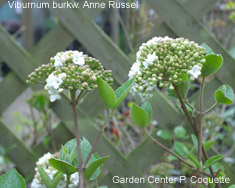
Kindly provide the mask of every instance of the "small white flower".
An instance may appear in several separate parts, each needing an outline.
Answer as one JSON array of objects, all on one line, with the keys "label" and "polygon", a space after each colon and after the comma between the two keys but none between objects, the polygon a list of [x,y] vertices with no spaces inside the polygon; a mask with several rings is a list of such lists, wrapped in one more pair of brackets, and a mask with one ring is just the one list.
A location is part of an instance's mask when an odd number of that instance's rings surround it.
[{"label": "small white flower", "polygon": [[[47,88],[50,87],[48,88],[58,89],[63,82],[64,81],[60,78],[56,76],[52,73],[53,74],[50,74],[46,80],[47,84],[45,87]],[[62,75],[61,77],[65,76],[64,75],[62,72],[61,76]]]},{"label": "small white flower", "polygon": [[83,52],[81,52],[75,51],[73,56],[73,60],[74,64],[80,65],[81,66],[85,64],[85,58],[83,56]]},{"label": "small white flower", "polygon": [[190,71],[187,72],[192,75],[194,78],[198,78],[199,75],[201,75],[201,67],[197,66],[199,65],[194,65]]},{"label": "small white flower", "polygon": [[54,58],[55,62],[54,63],[54,67],[56,67],[57,68],[62,66],[63,64],[60,58],[61,57],[55,56]]},{"label": "small white flower", "polygon": [[136,61],[138,62],[135,62],[132,66],[130,71],[128,75],[129,77],[130,78],[131,78],[141,73],[140,70],[140,62]]},{"label": "small white flower", "polygon": [[58,90],[52,88],[48,90],[48,92],[50,96],[50,101],[53,102],[56,100],[62,99],[61,98],[61,97]]}]

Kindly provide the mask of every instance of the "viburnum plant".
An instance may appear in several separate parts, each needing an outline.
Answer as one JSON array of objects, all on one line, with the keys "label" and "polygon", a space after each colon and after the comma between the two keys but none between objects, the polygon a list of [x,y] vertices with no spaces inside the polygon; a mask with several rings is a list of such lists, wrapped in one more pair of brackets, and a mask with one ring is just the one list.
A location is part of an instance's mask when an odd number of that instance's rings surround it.
[{"label": "viburnum plant", "polygon": [[[223,158],[223,155],[217,155],[209,157],[205,148],[205,144],[206,140],[203,139],[203,117],[214,109],[219,104],[231,105],[234,100],[234,94],[232,89],[230,86],[226,85],[221,86],[215,93],[215,104],[210,108],[206,110],[204,108],[204,95],[205,81],[207,77],[212,75],[218,71],[222,65],[223,59],[221,55],[216,54],[205,44],[201,45],[183,38],[178,38],[174,39],[167,37],[156,37],[143,44],[142,44],[137,53],[137,59],[131,68],[129,74],[129,78],[136,78],[133,88],[131,90],[133,94],[138,94],[144,102],[141,107],[134,103],[131,107],[130,115],[135,123],[144,129],[145,133],[153,142],[155,144],[160,147],[195,171],[197,178],[201,178],[207,176],[211,182],[221,176],[226,176],[222,172],[224,168],[220,164],[219,168],[217,162]],[[193,130],[192,138],[195,148],[189,151],[184,144],[177,142],[174,143],[174,151],[160,143],[159,141],[148,133],[147,128],[151,119],[152,113],[151,103],[145,100],[151,97],[158,86],[167,88],[171,96],[176,96],[179,100],[182,110]],[[197,109],[187,101],[187,94],[190,87],[190,83],[195,79],[201,79],[201,84],[199,98],[199,108]],[[185,135],[185,130],[181,125],[174,130],[176,135]],[[163,130],[157,133],[158,136],[172,138],[171,134]],[[220,183],[214,184],[210,182],[210,186],[221,187]],[[196,187],[200,188],[200,183],[197,181]],[[204,155],[204,160],[202,160],[202,155]]]},{"label": "viburnum plant", "polygon": [[[90,180],[91,181],[95,180],[99,175],[102,164],[109,158],[109,156],[100,158],[97,154],[93,154],[96,146],[108,123],[111,117],[113,112],[120,104],[128,94],[134,82],[134,79],[129,80],[115,91],[109,86],[113,81],[112,75],[111,71],[104,69],[99,60],[88,56],[78,51],[57,52],[56,56],[52,57],[49,64],[44,64],[34,70],[28,77],[27,83],[45,84],[44,88],[47,90],[50,96],[50,101],[53,102],[62,98],[62,97],[66,99],[72,107],[75,133],[76,139],[70,140],[62,147],[58,157],[50,158],[49,161],[51,166],[59,172],[52,175],[46,173],[48,169],[44,169],[39,165],[37,169],[37,174],[40,174],[42,182],[48,187],[53,187],[58,184],[58,177],[64,178],[59,173],[65,174],[67,182],[65,187],[70,187],[70,180],[73,174],[77,172],[79,177],[78,186],[79,188],[83,188],[86,180],[88,185]],[[80,135],[77,113],[77,106],[84,98],[88,93],[97,88],[98,88],[101,97],[104,101],[108,108],[108,115],[104,126],[101,128],[93,145],[90,144],[88,140]],[[112,91],[111,95],[106,91]],[[115,100],[110,101],[111,98]]]}]

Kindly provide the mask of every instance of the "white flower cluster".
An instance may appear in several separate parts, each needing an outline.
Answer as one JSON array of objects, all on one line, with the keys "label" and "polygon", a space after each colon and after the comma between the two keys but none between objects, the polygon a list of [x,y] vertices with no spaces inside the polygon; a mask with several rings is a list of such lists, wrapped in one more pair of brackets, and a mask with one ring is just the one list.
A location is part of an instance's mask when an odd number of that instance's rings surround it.
[{"label": "white flower cluster", "polygon": [[57,74],[59,75],[57,76],[56,76],[52,73],[51,73],[46,80],[46,84],[44,88],[47,90],[48,90],[48,92],[50,96],[50,101],[53,102],[58,99],[61,99],[61,97],[59,93],[63,91],[63,88],[60,88],[61,84],[63,83],[63,79],[67,78],[66,77],[66,73]]},{"label": "white flower cluster", "polygon": [[[52,180],[54,175],[57,173],[57,170],[50,165],[49,159],[57,157],[57,154],[53,155],[50,153],[48,153],[44,155],[36,162],[36,165],[42,167],[44,171],[48,174],[49,178]],[[36,172],[33,180],[31,184],[31,188],[45,188],[47,187],[43,184],[42,179],[40,176],[39,171],[38,173],[38,169],[36,166],[35,171]],[[71,175],[70,180],[69,188],[75,188],[77,187],[79,182],[79,178],[78,173],[75,173]],[[65,188],[66,186],[66,178],[68,178],[64,175],[58,184],[56,188]]]},{"label": "white flower cluster", "polygon": [[206,54],[206,49],[194,42],[187,39],[181,38],[177,38],[175,39],[167,37],[155,37],[146,43],[144,43],[141,45],[137,54],[136,62],[132,66],[129,73],[129,78],[136,76],[136,82],[133,87],[131,93],[138,93],[143,100],[152,96],[151,91],[158,86],[157,85],[158,83],[160,87],[167,87],[171,89],[173,88],[172,84],[177,84],[183,81],[185,74],[186,76],[189,74],[196,78],[201,74],[201,69],[206,60],[203,58]]},{"label": "white flower cluster", "polygon": [[66,51],[64,52],[58,52],[55,56],[51,58],[49,64],[44,64],[34,70],[28,77],[27,83],[35,83],[46,84],[44,88],[47,90],[50,96],[50,101],[53,102],[58,99],[61,99],[61,93],[63,90],[76,91],[86,91],[88,92],[98,87],[96,81],[98,77],[99,77],[106,81],[107,83],[112,84],[113,82],[112,76],[112,72],[108,70],[105,70],[99,60],[95,59],[96,58],[89,57],[82,52],[76,51]]},{"label": "white flower cluster", "polygon": [[54,62],[54,67],[58,68],[59,67],[63,66],[67,61],[71,61],[72,60],[74,64],[79,65],[81,66],[85,64],[85,58],[83,54],[83,52],[75,51],[67,51],[65,52],[58,52],[55,56],[51,58],[51,61]]}]

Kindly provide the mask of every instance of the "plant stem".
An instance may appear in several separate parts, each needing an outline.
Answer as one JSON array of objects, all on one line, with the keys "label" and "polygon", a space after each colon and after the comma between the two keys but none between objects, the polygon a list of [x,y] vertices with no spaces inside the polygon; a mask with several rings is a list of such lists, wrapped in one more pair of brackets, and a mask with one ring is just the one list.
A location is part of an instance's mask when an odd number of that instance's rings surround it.
[{"label": "plant stem", "polygon": [[105,123],[100,129],[99,134],[98,134],[94,143],[91,150],[88,155],[88,156],[85,161],[83,165],[83,169],[85,169],[87,164],[88,164],[90,158],[95,149],[96,146],[104,131],[113,113],[113,110],[111,113],[109,109],[108,113]]},{"label": "plant stem", "polygon": [[151,139],[153,143],[159,146],[169,153],[174,156],[182,162],[186,164],[188,166],[192,168],[195,168],[192,164],[187,161],[172,151],[162,144],[157,140],[150,135],[147,131],[145,127],[144,130],[144,131],[147,136]]},{"label": "plant stem", "polygon": [[217,102],[207,110],[204,112],[203,111],[203,115],[204,115],[210,112],[216,108],[218,104]]},{"label": "plant stem", "polygon": [[70,175],[67,175],[66,188],[69,188],[70,179]]},{"label": "plant stem", "polygon": [[[183,110],[185,114],[187,119],[192,127],[195,135],[198,137],[198,132],[196,124],[196,120],[194,119],[192,120],[191,116],[186,107],[184,103],[183,98],[180,93],[177,86],[174,83],[173,85],[180,102],[181,106],[181,107]],[[209,158],[205,149],[203,145],[202,144],[202,148],[203,154],[206,160],[208,160],[208,158]],[[212,167],[209,167],[210,172],[212,177],[215,178],[215,174],[214,173]],[[217,185],[216,183],[216,187],[222,188],[220,187],[222,186],[218,183]]]},{"label": "plant stem", "polygon": [[80,140],[80,133],[78,124],[77,109],[77,108],[76,91],[71,91],[71,103],[73,111],[74,124],[76,140],[77,144],[78,157],[79,161],[78,171],[79,175],[79,188],[84,188],[84,170],[82,166],[83,166],[82,163],[82,156]]},{"label": "plant stem", "polygon": [[199,106],[198,123],[198,159],[199,163],[201,163],[202,157],[202,140],[203,128],[202,124],[203,110],[204,94],[204,86],[205,78],[203,77],[200,91],[199,100]]}]

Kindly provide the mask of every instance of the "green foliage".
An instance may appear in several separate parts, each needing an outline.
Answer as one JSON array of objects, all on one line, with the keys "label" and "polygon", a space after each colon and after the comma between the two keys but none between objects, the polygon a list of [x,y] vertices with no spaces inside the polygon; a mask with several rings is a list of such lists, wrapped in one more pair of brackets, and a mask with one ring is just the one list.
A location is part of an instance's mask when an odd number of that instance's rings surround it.
[{"label": "green foliage", "polygon": [[46,186],[48,188],[56,188],[57,185],[61,179],[62,179],[63,175],[62,173],[58,172],[54,175],[53,179],[51,180],[46,172],[39,166],[38,167],[38,171],[43,182]]},{"label": "green foliage", "polygon": [[163,130],[159,130],[158,132],[157,130],[157,134],[156,132],[157,136],[158,136],[164,140],[169,141],[171,141],[173,139],[171,133],[167,132],[169,131]]},{"label": "green foliage", "polygon": [[205,169],[211,166],[216,163],[224,157],[223,155],[215,155],[217,156],[213,156],[208,159],[205,163],[203,168]]},{"label": "green foliage", "polygon": [[214,140],[210,140],[205,142],[204,141],[203,145],[206,151],[209,151],[211,147],[215,144],[215,141]]},{"label": "green foliage", "polygon": [[47,92],[43,90],[43,91],[34,92],[30,99],[27,102],[30,106],[38,110],[38,111],[42,111],[46,109],[47,106],[48,108],[49,102],[49,97],[47,93],[45,93]]},{"label": "green foliage", "polygon": [[235,188],[235,184],[228,187],[229,188]]},{"label": "green foliage", "polygon": [[126,82],[122,85],[116,90],[115,91],[116,99],[116,103],[114,107],[115,108],[117,108],[124,99],[125,99],[134,83],[135,79],[135,77],[131,79]]},{"label": "green foliage", "polygon": [[185,144],[178,142],[174,142],[174,149],[175,153],[176,153],[181,156],[181,157],[186,158],[188,153],[188,149]]},{"label": "green foliage", "polygon": [[203,43],[200,45],[206,49],[206,55],[214,54],[213,50],[205,43]]},{"label": "green foliage", "polygon": [[217,72],[221,67],[223,63],[223,59],[221,55],[213,54],[209,54],[211,55],[208,55],[204,57],[206,61],[203,66],[201,71],[201,75],[204,77],[207,77]]},{"label": "green foliage", "polygon": [[105,81],[100,78],[97,79],[98,90],[101,98],[107,107],[112,109],[114,106],[116,102],[116,96],[114,91],[110,85],[105,82]]},{"label": "green foliage", "polygon": [[84,177],[88,180],[93,180],[92,177],[92,176],[99,167],[111,156],[105,156],[107,157],[100,158],[92,162],[86,169],[84,173]]},{"label": "green foliage", "polygon": [[[79,165],[79,164],[76,139],[73,139],[69,141],[61,148],[59,159],[54,159],[50,160],[51,164],[58,170],[63,173],[67,175],[71,175],[71,174],[76,172]],[[84,163],[89,154],[90,150],[91,152],[92,147],[88,140],[86,138],[82,137],[81,138],[80,140],[81,146],[82,159],[83,163]],[[90,180],[94,180],[95,179],[100,175],[101,169],[101,165],[97,167],[90,178]],[[89,160],[87,166],[87,170],[88,168],[95,169],[89,166],[91,165],[91,164],[99,159],[97,155],[95,156],[92,154]]]},{"label": "green foliage", "polygon": [[135,79],[135,77],[126,82],[122,85],[115,91],[112,88],[112,87],[103,80],[100,78],[97,79],[98,90],[101,97],[103,101],[107,106],[107,107],[111,109],[116,108],[120,105],[120,104],[125,98],[128,94],[131,88],[134,83]]},{"label": "green foliage", "polygon": [[230,86],[226,85],[222,85],[217,91],[216,89],[215,95],[215,99],[217,103],[228,105],[232,104],[234,99],[234,94],[233,90]]},{"label": "green foliage", "polygon": [[186,129],[182,126],[178,126],[174,128],[174,133],[177,138],[184,138],[186,134]]},{"label": "green foliage", "polygon": [[68,176],[72,175],[73,173],[77,172],[77,168],[71,164],[65,161],[59,159],[53,158],[49,160],[49,161],[54,168],[58,170],[64,174],[66,174]]},{"label": "green foliage", "polygon": [[139,126],[144,127],[148,125],[151,119],[152,112],[152,108],[150,103],[147,100],[140,108],[137,104],[133,103],[131,107],[130,114],[133,121]]},{"label": "green foliage", "polygon": [[9,171],[0,177],[0,186],[4,188],[26,188],[26,184],[24,178],[14,169],[13,169]]},{"label": "green foliage", "polygon": [[193,134],[191,134],[192,141],[194,146],[196,150],[197,152],[198,150],[198,141],[197,137]]},{"label": "green foliage", "polygon": [[195,166],[196,167],[199,169],[203,168],[201,166],[201,165],[197,159],[197,157],[191,153],[189,152],[187,155],[187,157],[191,160],[189,161],[193,161],[192,162]]}]

